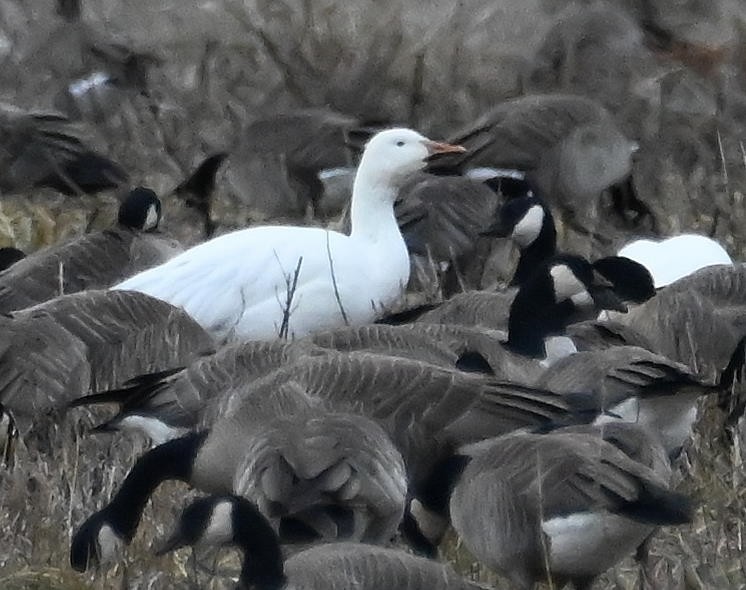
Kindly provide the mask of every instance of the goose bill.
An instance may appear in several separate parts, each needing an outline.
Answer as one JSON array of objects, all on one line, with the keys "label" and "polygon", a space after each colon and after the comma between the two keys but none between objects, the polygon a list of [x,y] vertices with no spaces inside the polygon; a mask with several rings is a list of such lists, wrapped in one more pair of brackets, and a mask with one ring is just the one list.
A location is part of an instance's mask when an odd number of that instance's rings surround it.
[{"label": "goose bill", "polygon": [[611,287],[598,285],[592,285],[588,290],[598,310],[605,310],[616,311],[625,313],[629,310],[626,305],[618,296]]},{"label": "goose bill", "polygon": [[463,153],[467,151],[464,146],[451,144],[441,142],[437,142],[429,140],[422,141],[427,148],[429,156],[433,156],[438,154],[459,153]]}]

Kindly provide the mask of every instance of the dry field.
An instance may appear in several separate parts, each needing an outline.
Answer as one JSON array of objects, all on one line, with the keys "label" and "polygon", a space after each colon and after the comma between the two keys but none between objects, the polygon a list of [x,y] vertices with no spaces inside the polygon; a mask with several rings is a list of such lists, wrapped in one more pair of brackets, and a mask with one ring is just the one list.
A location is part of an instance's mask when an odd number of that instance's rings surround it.
[{"label": "dry field", "polygon": [[[494,104],[531,89],[534,57],[554,19],[543,0],[425,0],[416,3],[403,0],[161,0],[86,0],[83,16],[89,25],[161,58],[150,79],[151,97],[124,93],[114,110],[86,114],[93,144],[127,168],[134,181],[166,194],[207,154],[237,145],[244,122],[284,109],[323,105],[368,119],[407,123],[434,137],[446,136]],[[144,442],[85,434],[96,418],[79,409],[18,444],[12,466],[0,470],[0,589],[169,588],[228,588],[238,562],[212,555],[152,557],[150,544],[165,534],[189,492],[179,483],[162,487],[147,510],[138,536],[117,565],[105,573],[78,575],[68,565],[69,540],[76,525],[106,502],[144,446]],[[657,215],[663,235],[688,230],[711,234],[724,244],[734,259],[746,260],[746,40],[746,8],[735,0],[723,3],[732,11],[729,52],[713,69],[701,72],[680,65],[682,86],[673,90],[675,101],[652,100],[644,91],[660,73],[660,56],[643,55],[617,115],[642,148],[634,171],[637,190]],[[742,452],[746,444],[744,421],[725,434],[723,413],[711,403],[677,471],[681,486],[700,503],[693,525],[658,532],[652,546],[653,564],[647,572],[655,589],[746,588],[746,553],[743,540],[746,505]],[[70,37],[62,34],[50,0],[0,0],[0,99],[28,107],[50,108],[65,82]],[[113,196],[63,198],[46,191],[0,199],[0,245],[14,245],[28,251],[110,223],[117,202]],[[215,216],[221,232],[267,218],[261,194],[237,194],[229,179],[235,160],[219,175]],[[561,227],[561,246],[585,254],[611,251],[629,232],[620,221],[602,215],[597,226],[610,240],[601,244]],[[604,82],[613,77],[613,64],[563,77],[554,90],[583,88],[589,76],[599,76],[595,95],[614,109],[619,95],[604,95]],[[173,196],[165,204],[165,228],[187,239],[197,240],[197,223]],[[605,575],[598,588],[627,589],[640,587],[638,568],[630,559]],[[506,589],[495,576],[479,568],[453,539],[444,553],[463,572]]]}]

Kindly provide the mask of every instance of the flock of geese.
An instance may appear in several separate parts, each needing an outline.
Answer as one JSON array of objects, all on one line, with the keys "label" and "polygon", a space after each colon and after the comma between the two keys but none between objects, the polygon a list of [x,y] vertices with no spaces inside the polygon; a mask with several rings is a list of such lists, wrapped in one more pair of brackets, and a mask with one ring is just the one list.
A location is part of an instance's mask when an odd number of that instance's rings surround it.
[{"label": "flock of geese", "polygon": [[[475,558],[522,590],[544,583],[588,590],[601,574],[635,552],[645,569],[647,545],[659,527],[690,524],[697,502],[676,490],[675,463],[690,443],[702,400],[713,395],[736,422],[744,410],[738,387],[746,358],[746,272],[715,241],[689,233],[660,242],[636,239],[614,254],[593,260],[558,248],[560,225],[591,235],[604,191],[610,194],[611,215],[656,227],[653,212],[635,193],[631,175],[637,144],[628,138],[605,107],[586,95],[543,93],[507,100],[441,143],[408,128],[374,129],[349,116],[319,108],[256,120],[237,153],[214,153],[173,191],[200,215],[204,241],[186,249],[162,229],[161,201],[150,188],[129,189],[113,226],[27,255],[14,248],[0,248],[0,408],[10,422],[3,459],[9,463],[18,436],[31,450],[44,455],[44,429],[77,416],[70,408],[103,405],[112,411],[90,434],[118,438],[145,436],[150,444],[104,507],[79,524],[72,538],[69,563],[78,571],[114,563],[133,539],[149,499],[164,480],[180,480],[207,494],[186,506],[157,553],[194,545],[235,545],[244,554],[238,588],[269,590],[480,588],[439,559],[439,547],[452,529]],[[93,150],[65,116],[0,104],[0,194],[48,188],[70,196],[121,188],[131,182],[124,168]],[[223,161],[256,158],[274,193],[291,193],[319,219],[342,203],[350,204],[342,219],[326,226],[257,226],[221,234],[212,217],[210,196]],[[457,272],[475,258],[483,240],[506,240],[519,258],[511,279],[504,288],[464,290]],[[443,301],[411,306],[403,304],[417,259],[435,263],[443,272]],[[120,55],[120,80],[140,89],[148,55]],[[60,0],[59,13],[70,22],[80,22],[79,2]],[[663,42],[650,13],[646,31]],[[233,183],[251,184],[234,165]]]},{"label": "flock of geese", "polygon": [[[646,543],[658,527],[690,523],[695,503],[672,487],[672,465],[690,440],[700,398],[711,395],[737,406],[734,388],[744,362],[743,303],[746,299],[746,273],[706,239],[689,236],[693,251],[714,253],[702,261],[678,251],[674,260],[654,243],[631,245],[632,254],[594,260],[558,250],[553,212],[567,218],[593,207],[599,192],[628,178],[633,147],[598,104],[581,97],[542,94],[508,102],[447,143],[435,142],[410,129],[392,128],[375,133],[366,143],[352,182],[348,233],[319,227],[261,226],[220,235],[186,250],[158,231],[161,204],[154,192],[138,186],[122,201],[116,226],[28,255],[7,248],[0,283],[3,336],[0,351],[0,404],[24,440],[75,405],[114,404],[117,412],[93,430],[116,438],[144,434],[151,442],[105,507],[80,524],[72,539],[70,562],[77,571],[113,561],[134,536],[149,497],[164,480],[178,479],[210,495],[187,506],[160,552],[197,544],[238,546],[245,554],[238,587],[263,589],[310,588],[478,588],[438,560],[438,545],[451,527],[478,560],[524,590],[543,580],[587,590],[599,575]],[[2,187],[23,178],[35,186],[59,186],[55,175],[79,184],[79,173],[93,186],[111,170],[66,130],[64,119],[14,110],[5,110],[2,124],[20,139],[5,145]],[[395,311],[410,278],[410,241],[425,250],[470,256],[480,235],[509,240],[520,254],[514,275],[506,289],[461,292],[439,303]],[[35,150],[45,149],[50,169],[33,178],[23,172]],[[220,158],[185,183],[209,186]],[[285,560],[281,544],[311,545]],[[391,546],[399,536],[413,551]],[[526,171],[525,175],[499,170],[506,165]],[[659,277],[654,261],[669,274]]]}]

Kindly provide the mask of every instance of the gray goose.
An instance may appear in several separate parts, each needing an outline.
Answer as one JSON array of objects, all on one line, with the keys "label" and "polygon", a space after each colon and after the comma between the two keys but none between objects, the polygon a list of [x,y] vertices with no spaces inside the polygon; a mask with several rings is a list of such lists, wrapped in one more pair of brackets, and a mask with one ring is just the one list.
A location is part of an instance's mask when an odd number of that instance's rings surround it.
[{"label": "gray goose", "polygon": [[[139,376],[119,389],[92,394],[73,401],[70,405],[77,406],[104,403],[119,403],[121,408],[116,416],[94,430],[100,431],[123,430],[131,429],[142,432],[154,445],[182,435],[199,424],[205,424],[204,408],[216,405],[227,393],[282,369],[277,381],[293,376],[309,356],[320,356],[331,350],[343,352],[362,351],[389,357],[397,357],[454,368],[458,361],[458,354],[445,344],[437,341],[426,334],[404,328],[379,325],[368,325],[321,332],[296,342],[276,341],[258,341],[225,345],[213,354],[196,360],[188,366],[180,369]],[[334,379],[334,367],[316,364],[317,370],[330,370],[330,378]]]},{"label": "gray goose", "polygon": [[401,455],[381,427],[365,416],[330,406],[289,381],[282,386],[270,389],[257,389],[242,396],[242,404],[218,419],[209,430],[169,441],[150,450],[139,459],[109,504],[86,520],[75,533],[71,548],[71,561],[76,569],[85,569],[93,562],[109,561],[120,544],[130,542],[136,531],[142,511],[149,497],[163,480],[179,479],[210,493],[235,493],[257,503],[285,542],[348,539],[385,543],[394,535],[404,510],[407,483]]},{"label": "gray goose", "polygon": [[359,119],[328,109],[318,108],[279,113],[258,119],[248,124],[242,132],[242,139],[230,157],[228,165],[228,177],[236,192],[246,198],[263,199],[252,203],[254,209],[267,216],[302,215],[309,206],[313,214],[317,214],[323,198],[324,188],[318,175],[322,170],[348,166],[353,163],[348,147],[348,137],[363,125]]},{"label": "gray goose", "polygon": [[563,212],[563,217],[584,233],[588,233],[586,225],[591,219],[573,220],[573,216],[587,217],[587,212],[596,210],[596,203],[602,191],[628,178],[631,171],[633,153],[637,150],[637,144],[626,138],[610,114],[600,103],[580,95],[564,94],[539,94],[523,96],[500,104],[482,116],[472,125],[454,135],[469,151],[460,157],[441,158],[432,162],[432,169],[464,170],[469,167],[486,166],[521,170],[541,194],[551,198],[553,205]]},{"label": "gray goose", "polygon": [[537,386],[561,392],[593,391],[598,400],[598,409],[623,420],[635,423],[647,429],[651,436],[660,442],[672,458],[677,456],[692,434],[693,425],[697,415],[696,404],[701,396],[726,392],[733,384],[744,363],[744,346],[743,341],[732,353],[731,359],[714,384],[703,380],[686,366],[639,347],[624,345],[600,350],[579,352],[557,361],[544,372],[537,382]]},{"label": "gray goose", "polygon": [[481,442],[462,450],[462,472],[450,498],[451,521],[464,543],[481,562],[508,577],[516,589],[529,590],[538,582],[549,579],[559,587],[570,581],[579,590],[589,590],[595,578],[639,546],[657,526],[683,524],[691,521],[692,511],[689,499],[669,489],[667,463],[661,462],[662,470],[649,467],[632,459],[616,446],[595,434],[583,432],[558,432],[547,434],[514,434]]},{"label": "gray goose", "polygon": [[91,194],[104,190],[116,188],[126,181],[127,175],[121,167],[95,152],[85,144],[79,133],[64,116],[57,113],[28,112],[8,103],[0,103],[0,131],[4,139],[0,154],[0,194],[19,193],[38,187],[49,187],[67,195],[86,193]]},{"label": "gray goose", "polygon": [[[361,452],[403,457],[402,490],[425,477],[430,467],[460,444],[488,435],[570,419],[576,409],[584,409],[585,398],[571,399],[557,394],[500,382],[409,359],[377,355],[371,352],[329,352],[308,356],[257,381],[226,391],[201,411],[199,427],[208,429],[165,442],[142,455],[108,506],[85,521],[74,537],[73,550],[79,562],[99,558],[101,545],[113,530],[118,541],[128,542],[134,534],[143,508],[153,490],[165,479],[180,479],[204,490],[247,494],[273,517],[289,513],[322,536],[333,536],[346,527],[337,522],[321,500],[333,498],[344,508],[354,507],[355,515],[372,502],[366,502],[345,490],[401,489],[393,485],[347,484],[349,477],[359,474],[370,482],[389,480],[393,467],[363,471],[341,467],[334,470],[336,486],[323,482],[326,493],[317,504],[303,505],[303,515],[297,514],[298,499],[272,505],[276,477],[264,477],[256,462],[264,455],[256,449],[275,449],[288,443],[294,450],[281,453],[293,470],[295,481],[306,482],[310,489],[302,497],[317,501],[315,478],[304,476],[306,461],[289,459],[290,455],[314,460],[301,450],[310,444],[305,438],[311,420],[293,405],[298,396],[316,401],[322,409],[318,424],[330,445],[354,455],[362,434],[341,435],[359,421],[386,434],[375,444],[367,442]],[[391,492],[385,505],[400,518],[406,496]],[[373,527],[387,532],[394,519],[379,517],[386,524]],[[151,415],[163,421],[166,411],[152,410]],[[312,513],[318,518],[321,510],[328,519],[320,521],[307,518]],[[336,426],[332,423],[332,415],[343,414]],[[367,522],[358,516],[353,521]]]},{"label": "gray goose", "polygon": [[63,294],[93,289],[107,288],[134,273],[166,261],[181,250],[178,243],[156,232],[161,216],[161,204],[154,192],[139,186],[130,192],[120,206],[116,225],[106,230],[84,235],[71,241],[49,247],[29,255],[6,271],[0,274],[0,312],[5,313],[38,304]]},{"label": "gray goose", "polygon": [[184,312],[156,299],[136,293],[97,291],[86,291],[56,298],[41,304],[0,317],[3,335],[0,345],[0,365],[3,377],[0,381],[0,406],[13,417],[22,434],[32,431],[32,424],[46,412],[63,409],[76,393],[112,387],[140,374],[179,366],[213,348],[214,344],[208,335]]},{"label": "gray goose", "polygon": [[238,587],[264,590],[347,590],[353,587],[360,590],[476,590],[484,587],[460,577],[447,565],[415,556],[400,550],[355,543],[338,543],[315,546],[296,554],[284,561],[275,533],[260,511],[244,498],[232,496],[212,496],[195,500],[182,513],[173,532],[160,546],[157,553],[162,554],[187,545],[235,545],[243,552],[244,560]]}]

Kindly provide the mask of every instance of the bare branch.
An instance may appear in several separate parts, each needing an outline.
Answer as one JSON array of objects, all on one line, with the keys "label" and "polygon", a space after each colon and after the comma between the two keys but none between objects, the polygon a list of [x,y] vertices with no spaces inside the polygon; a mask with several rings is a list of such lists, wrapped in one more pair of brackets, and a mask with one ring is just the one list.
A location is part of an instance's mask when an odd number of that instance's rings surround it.
[{"label": "bare branch", "polygon": [[292,311],[292,304],[302,264],[303,256],[299,257],[297,265],[293,274],[292,279],[289,275],[285,274],[286,286],[286,301],[283,310],[283,316],[282,323],[280,327],[279,336],[282,339],[287,339],[288,337],[290,315]]},{"label": "bare branch", "polygon": [[334,268],[330,245],[330,234],[328,230],[326,233],[326,247],[330,270],[334,294],[344,322],[345,326],[350,326],[349,321],[340,297]]}]

